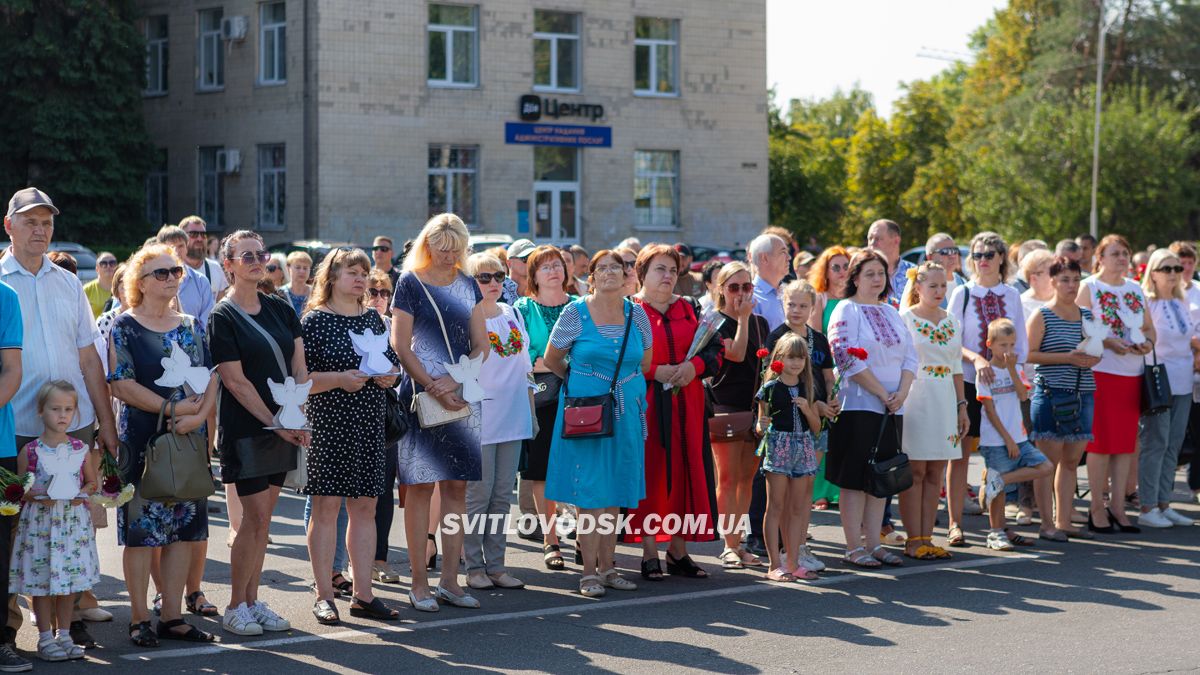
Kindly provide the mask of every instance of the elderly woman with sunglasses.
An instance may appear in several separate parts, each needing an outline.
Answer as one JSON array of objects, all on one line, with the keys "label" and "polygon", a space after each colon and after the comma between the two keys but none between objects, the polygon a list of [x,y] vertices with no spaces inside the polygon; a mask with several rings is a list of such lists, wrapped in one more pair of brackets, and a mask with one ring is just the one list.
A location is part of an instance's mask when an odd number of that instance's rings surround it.
[{"label": "elderly woman with sunglasses", "polygon": [[524,325],[529,334],[528,355],[531,361],[538,394],[534,396],[538,431],[526,445],[526,453],[520,474],[522,483],[528,482],[537,512],[546,517],[548,526],[543,533],[544,563],[549,570],[563,570],[565,566],[561,553],[555,518],[557,505],[544,498],[547,465],[558,408],[557,394],[562,381],[543,363],[551,332],[561,313],[575,297],[566,291],[570,279],[564,259],[558,249],[552,246],[540,246],[529,255],[526,262],[531,274],[528,280],[529,296],[520,297],[513,306],[522,316]]},{"label": "elderly woman with sunglasses", "polygon": [[[164,372],[163,365],[177,344],[193,366],[208,368],[211,364],[203,330],[197,320],[172,309],[184,271],[183,263],[167,245],[151,245],[134,254],[124,273],[126,311],[116,316],[111,327],[109,354],[110,373],[108,377],[113,395],[123,403],[119,425],[124,479],[136,486],[133,500],[117,509],[118,539],[124,550],[125,578],[131,606],[130,639],[140,647],[157,647],[159,638],[211,643],[213,636],[185,623],[181,617],[181,601],[194,545],[202,545],[209,537],[206,499],[170,504],[143,498],[138,488],[144,465],[144,449],[148,440],[158,431],[159,412],[166,401],[176,401],[172,430],[179,434],[201,430],[216,401],[215,375],[210,378],[203,395],[185,396],[184,389],[157,384]],[[157,630],[151,630],[147,593],[154,551],[161,548],[161,582],[162,604]]]}]

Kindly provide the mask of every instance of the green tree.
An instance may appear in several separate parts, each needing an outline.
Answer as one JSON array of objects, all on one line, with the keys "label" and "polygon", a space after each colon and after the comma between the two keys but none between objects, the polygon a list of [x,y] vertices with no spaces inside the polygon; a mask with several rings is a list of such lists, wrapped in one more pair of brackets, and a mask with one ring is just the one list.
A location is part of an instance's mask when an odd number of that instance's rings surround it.
[{"label": "green tree", "polygon": [[120,240],[144,231],[144,179],[150,167],[152,151],[143,123],[141,95],[145,74],[145,44],[136,26],[137,10],[132,0],[0,0],[0,91],[0,137],[6,140],[0,156],[0,188],[7,194],[31,184],[45,189],[64,213],[57,221],[57,239]]}]

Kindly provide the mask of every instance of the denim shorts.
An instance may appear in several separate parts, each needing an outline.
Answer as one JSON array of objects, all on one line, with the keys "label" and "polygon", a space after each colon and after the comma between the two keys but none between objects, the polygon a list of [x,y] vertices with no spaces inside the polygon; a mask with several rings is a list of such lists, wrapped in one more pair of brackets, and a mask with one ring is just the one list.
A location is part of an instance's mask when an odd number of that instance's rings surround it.
[{"label": "denim shorts", "polygon": [[[1032,441],[1044,440],[1068,442],[1092,440],[1094,405],[1093,392],[1078,393],[1073,390],[1063,389],[1054,389],[1041,386],[1036,386],[1031,399],[1032,428],[1029,435]],[[1056,403],[1060,411],[1055,415]],[[1073,407],[1076,414],[1070,414]]]},{"label": "denim shorts", "polygon": [[[1030,441],[1023,441],[1018,444],[1019,456],[1015,459],[1010,458],[1006,447],[1002,445],[998,446],[979,446],[979,452],[983,457],[988,471],[995,471],[1004,474],[1011,472],[1019,468],[1036,466],[1049,461]],[[1016,484],[1007,486],[1015,491]]]}]

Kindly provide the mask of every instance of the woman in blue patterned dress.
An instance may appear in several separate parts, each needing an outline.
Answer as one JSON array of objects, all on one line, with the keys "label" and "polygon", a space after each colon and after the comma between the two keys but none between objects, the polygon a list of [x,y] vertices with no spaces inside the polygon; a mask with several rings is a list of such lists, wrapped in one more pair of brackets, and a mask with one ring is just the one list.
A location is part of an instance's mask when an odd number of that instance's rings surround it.
[{"label": "woman in blue patterned dress", "polygon": [[[649,319],[640,305],[625,298],[626,277],[632,275],[620,254],[602,249],[591,260],[589,282],[592,293],[567,305],[552,331],[544,359],[546,366],[564,379],[547,470],[546,499],[574,504],[579,508],[578,544],[583,556],[580,593],[586,597],[604,596],[606,587],[621,590],[636,590],[636,584],[618,575],[614,561],[617,529],[600,524],[589,532],[583,523],[588,520],[617,517],[620,508],[636,508],[645,495],[646,381],[644,375],[652,364],[652,335]],[[613,433],[610,437],[567,439],[562,438],[564,396],[583,397],[606,395],[616,373]],[[618,365],[617,361],[625,334],[629,340]],[[573,367],[568,371],[567,357]]]},{"label": "woman in blue patterned dress", "polygon": [[[212,366],[201,326],[194,318],[172,310],[171,301],[176,295],[185,269],[167,246],[153,245],[138,251],[128,265],[124,280],[130,310],[117,316],[111,329],[108,379],[114,396],[124,403],[118,426],[121,443],[120,463],[124,480],[138,486],[143,469],[145,444],[156,431],[160,409],[164,401],[176,400],[174,431],[181,434],[200,430],[215,405],[215,375],[202,396],[185,397],[182,388],[157,385],[164,372],[162,363],[176,344],[189,356],[192,366]],[[209,642],[213,636],[183,622],[181,603],[193,545],[202,545],[208,538],[207,505],[204,499],[171,503],[146,500],[136,488],[133,499],[117,510],[119,544],[124,546],[124,569],[131,607],[130,639],[140,647],[157,646],[159,638]],[[161,547],[162,608],[156,632],[150,627],[147,593],[153,551]]]},{"label": "woman in blue patterned dress", "polygon": [[[391,344],[407,373],[401,387],[401,398],[408,404],[418,391],[427,393],[449,412],[469,407],[469,416],[446,424],[422,429],[415,416],[399,447],[398,474],[401,484],[407,485],[404,519],[410,561],[423,561],[430,520],[430,500],[435,486],[439,487],[443,515],[465,513],[466,482],[481,480],[480,404],[463,401],[459,383],[448,375],[444,363],[457,363],[462,355],[476,356],[488,349],[485,318],[479,303],[483,297],[475,280],[463,272],[469,235],[461,219],[452,214],[439,214],[426,223],[406,258],[394,295]],[[441,577],[436,591],[429,590],[426,566],[414,563],[410,603],[419,611],[438,611],[437,599],[461,607],[477,608],[480,604],[459,586],[458,569],[463,537],[462,527],[442,533],[444,553]]]}]

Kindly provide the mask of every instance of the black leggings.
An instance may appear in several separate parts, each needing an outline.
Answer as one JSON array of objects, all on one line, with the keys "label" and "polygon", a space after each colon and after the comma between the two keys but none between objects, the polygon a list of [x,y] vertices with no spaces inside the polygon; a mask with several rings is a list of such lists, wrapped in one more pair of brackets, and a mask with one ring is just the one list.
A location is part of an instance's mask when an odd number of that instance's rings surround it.
[{"label": "black leggings", "polygon": [[265,491],[271,486],[282,487],[284,484],[286,472],[282,472],[253,478],[239,479],[235,481],[237,494],[239,498],[246,497]]},{"label": "black leggings", "polygon": [[375,519],[376,529],[376,547],[374,560],[387,562],[388,558],[389,544],[389,535],[396,509],[396,484],[398,469],[398,447],[394,445],[385,451],[386,460],[385,473],[385,492],[377,498]]}]

